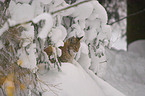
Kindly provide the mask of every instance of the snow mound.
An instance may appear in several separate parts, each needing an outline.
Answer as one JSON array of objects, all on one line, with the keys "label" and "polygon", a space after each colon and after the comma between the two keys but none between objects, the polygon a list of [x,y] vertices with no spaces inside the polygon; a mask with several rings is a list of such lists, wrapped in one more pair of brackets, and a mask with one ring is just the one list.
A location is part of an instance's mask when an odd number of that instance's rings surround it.
[{"label": "snow mound", "polygon": [[[62,68],[61,66],[62,72],[58,72],[56,69],[52,69],[44,74],[42,75],[41,73],[39,76],[42,80],[46,80],[44,81],[50,84],[57,85],[59,86],[56,86],[60,89],[52,88],[54,91],[53,93],[51,90],[50,90],[44,93],[43,92],[43,96],[55,96],[57,94],[59,96],[126,96],[124,95],[112,87],[107,83],[101,79],[97,77],[94,73],[84,71],[84,69],[78,64],[63,63],[62,64]],[[49,88],[48,88],[45,86],[46,89],[51,89]],[[44,85],[42,85],[43,87],[44,89]],[[55,95],[54,93],[55,92]]]},{"label": "snow mound", "polygon": [[119,90],[127,96],[145,96],[145,78],[144,73],[145,75],[145,59],[139,56],[139,54],[135,54],[131,52],[120,51],[114,50],[108,50],[106,51],[107,57],[107,66],[106,75],[103,77],[106,81],[107,82],[117,89]]},{"label": "snow mound", "polygon": [[130,44],[129,43],[128,50],[129,52],[133,52],[138,54],[142,57],[145,57],[145,40],[138,40],[136,41],[135,41]]}]

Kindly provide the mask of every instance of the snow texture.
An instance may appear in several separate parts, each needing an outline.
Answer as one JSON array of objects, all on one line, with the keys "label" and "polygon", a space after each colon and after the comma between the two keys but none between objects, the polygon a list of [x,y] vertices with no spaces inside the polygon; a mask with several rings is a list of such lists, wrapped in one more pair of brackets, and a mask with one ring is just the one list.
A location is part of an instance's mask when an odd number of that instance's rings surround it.
[{"label": "snow texture", "polygon": [[67,34],[66,29],[62,26],[54,28],[53,27],[49,35],[50,36],[53,43],[56,44],[56,47],[63,46],[64,45],[63,41],[65,38]]},{"label": "snow texture", "polygon": [[[34,11],[34,15],[35,17],[43,13],[43,9],[40,2],[42,1],[40,0],[35,0],[33,1],[31,6],[32,6]],[[51,0],[47,0],[49,1]]]},{"label": "snow texture", "polygon": [[[118,51],[114,49],[115,50],[108,50],[106,51],[107,55],[107,66],[106,75],[103,77],[105,81],[109,83],[114,87],[123,93],[127,96],[144,96],[145,92],[144,90],[145,88],[145,75],[144,77],[145,71],[145,59],[141,57],[140,56],[140,55],[133,52]],[[141,46],[140,46],[141,48],[143,47]]]},{"label": "snow texture", "polygon": [[24,3],[28,3],[32,0],[14,0],[18,3],[19,2]]},{"label": "snow texture", "polygon": [[23,48],[22,50],[22,48],[18,50],[19,61],[20,59],[22,62],[21,66],[25,68],[29,68],[30,69],[34,72],[36,72],[37,68],[36,63],[36,58],[35,51],[36,45],[35,44],[31,44],[29,49],[24,50]]},{"label": "snow texture", "polygon": [[7,22],[6,22],[0,30],[0,36],[7,30],[9,29],[9,26]]},{"label": "snow texture", "polygon": [[74,17],[78,17],[76,18],[80,20],[81,19],[86,19],[87,18],[92,14],[93,8],[92,4],[89,2],[87,3],[85,3],[80,5],[76,7],[75,6],[75,10],[72,15]]},{"label": "snow texture", "polygon": [[11,1],[9,7],[9,11],[11,15],[11,19],[17,22],[16,23],[16,24],[21,23],[27,22],[28,21],[34,18],[34,11],[33,7],[28,4],[24,3],[24,4],[17,3],[19,4],[17,4],[13,1]]},{"label": "snow texture", "polygon": [[[75,65],[70,63],[63,63],[61,68],[62,70],[62,72],[58,72],[56,69],[52,69],[44,74],[42,75],[40,72],[39,78],[44,81],[48,83],[46,84],[51,84],[56,86],[57,87],[50,86],[52,87],[47,88],[47,86],[43,85],[43,83],[40,85],[45,87],[42,87],[47,89],[50,91],[43,93],[43,96],[55,96],[57,94],[59,96],[125,96],[117,90],[109,85],[109,84],[105,82],[92,73],[88,71],[88,74],[77,62]],[[54,90],[55,94],[51,91]],[[53,90],[49,90],[50,88]]]},{"label": "snow texture", "polygon": [[23,42],[23,45],[21,46],[26,47],[29,43],[30,45],[33,41],[34,37],[34,28],[35,27],[31,26],[31,24],[28,24],[27,27],[25,26],[27,29],[27,30],[22,32],[21,37],[21,38],[25,38]]},{"label": "snow texture", "polygon": [[38,0],[44,4],[48,4],[53,0]]},{"label": "snow texture", "polygon": [[132,52],[136,54],[140,55],[140,56],[145,58],[145,40],[139,40],[135,41],[130,44],[129,43],[128,50],[130,52]]},{"label": "snow texture", "polygon": [[40,32],[39,31],[38,37],[40,37],[42,39],[46,39],[48,33],[51,29],[53,25],[53,21],[52,16],[48,13],[44,13],[36,17],[32,20],[34,23],[37,23],[41,20],[45,20],[45,24]]}]

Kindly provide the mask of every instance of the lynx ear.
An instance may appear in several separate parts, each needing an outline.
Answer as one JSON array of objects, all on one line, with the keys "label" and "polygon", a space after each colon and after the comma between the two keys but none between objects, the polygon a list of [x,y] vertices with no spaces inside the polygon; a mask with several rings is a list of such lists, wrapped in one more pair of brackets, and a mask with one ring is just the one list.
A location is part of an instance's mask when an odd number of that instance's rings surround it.
[{"label": "lynx ear", "polygon": [[62,46],[58,47],[58,48],[62,49],[64,47]]},{"label": "lynx ear", "polygon": [[80,40],[84,37],[82,36],[83,37],[78,37],[79,41]]}]

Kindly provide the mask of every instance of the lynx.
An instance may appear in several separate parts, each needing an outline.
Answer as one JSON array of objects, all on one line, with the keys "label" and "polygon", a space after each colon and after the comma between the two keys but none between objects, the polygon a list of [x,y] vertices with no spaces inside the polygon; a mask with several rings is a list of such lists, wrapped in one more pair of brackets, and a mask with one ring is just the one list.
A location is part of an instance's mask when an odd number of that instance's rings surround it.
[{"label": "lynx", "polygon": [[[73,58],[74,60],[75,54],[75,53],[79,51],[80,45],[80,41],[83,37],[84,36],[80,37],[73,37],[75,36],[72,37],[65,41],[67,42],[64,42],[64,46],[60,46],[59,48],[61,49],[62,53],[62,54],[59,58],[60,61],[63,62],[72,62]],[[43,50],[47,53],[47,54],[49,58],[50,59],[50,55],[51,56],[53,52],[52,48],[53,50],[52,46],[48,46],[48,47]],[[54,63],[54,60],[50,60],[50,61],[53,61]]]}]

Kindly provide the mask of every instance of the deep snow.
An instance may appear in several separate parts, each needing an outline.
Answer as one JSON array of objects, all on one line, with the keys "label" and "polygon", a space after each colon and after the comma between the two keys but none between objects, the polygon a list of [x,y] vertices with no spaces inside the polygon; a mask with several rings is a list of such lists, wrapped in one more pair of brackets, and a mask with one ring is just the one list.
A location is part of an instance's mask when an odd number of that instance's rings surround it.
[{"label": "deep snow", "polygon": [[[106,49],[107,64],[105,72],[106,73],[101,79],[97,76],[90,70],[83,69],[81,65],[76,62],[73,63],[75,64],[67,63],[63,63],[61,69],[62,71],[60,72],[52,67],[50,71],[43,72],[43,75],[41,74],[39,76],[41,79],[49,84],[56,85],[56,87],[54,87],[50,86],[49,88],[45,86],[46,87],[44,87],[42,83],[43,88],[47,89],[50,91],[44,93],[43,96],[55,96],[56,94],[59,96],[144,96],[145,92],[145,75],[144,77],[145,71],[145,59],[144,57],[140,57],[139,53],[135,52],[128,52],[121,50],[110,49]],[[130,46],[130,48],[134,45],[135,47],[136,43],[135,43]],[[140,47],[144,46],[143,43]],[[54,89],[52,90],[49,89]]]},{"label": "deep snow", "polygon": [[145,41],[141,40],[139,41],[133,42],[133,43],[129,45],[129,50],[130,51],[126,52],[122,50],[118,50],[112,49],[114,50],[108,50],[106,51],[107,55],[107,61],[108,61],[106,69],[106,75],[103,77],[106,81],[107,82],[117,89],[124,93],[127,96],[145,96],[145,62],[145,54],[141,54],[144,53],[144,49],[143,49],[145,45]]},{"label": "deep snow", "polygon": [[[45,88],[48,89],[48,92],[44,92],[43,95],[44,96],[57,96],[55,95],[62,96],[126,96],[111,86],[106,82],[98,77],[92,72],[90,71],[86,72],[78,63],[76,64],[67,63],[63,63],[61,68],[62,72],[58,72],[56,69],[52,69],[44,74],[45,73],[39,75],[39,78],[44,81],[48,83],[49,84],[57,85],[57,88],[55,87],[50,86],[50,88],[48,88],[46,85]],[[44,85],[42,83],[42,85],[44,89]],[[50,89],[53,89],[53,91],[51,90]]]}]

